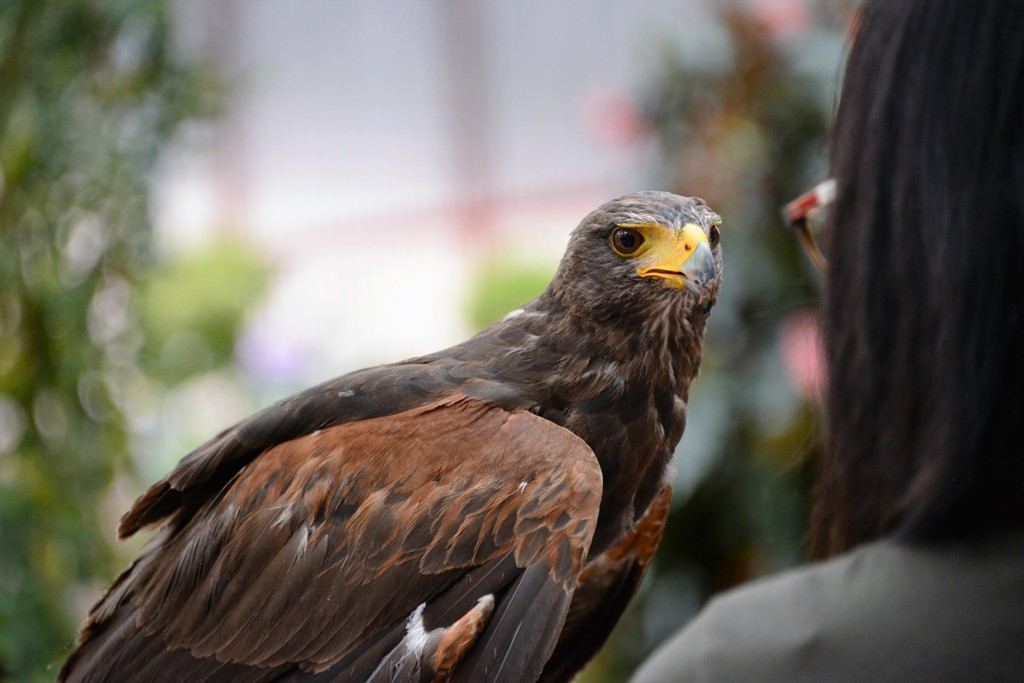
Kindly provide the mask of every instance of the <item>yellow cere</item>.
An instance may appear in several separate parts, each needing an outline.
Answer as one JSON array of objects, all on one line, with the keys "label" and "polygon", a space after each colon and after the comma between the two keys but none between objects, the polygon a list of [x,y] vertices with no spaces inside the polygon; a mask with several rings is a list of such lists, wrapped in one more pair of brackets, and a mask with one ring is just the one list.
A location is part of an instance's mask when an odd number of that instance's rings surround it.
[{"label": "yellow cere", "polygon": [[643,277],[657,277],[665,280],[666,286],[682,288],[687,285],[681,271],[701,241],[709,244],[708,237],[702,228],[692,223],[688,223],[676,230],[656,224],[618,224],[617,227],[632,229],[643,235],[645,243],[631,256],[639,259],[640,265],[636,272]]}]

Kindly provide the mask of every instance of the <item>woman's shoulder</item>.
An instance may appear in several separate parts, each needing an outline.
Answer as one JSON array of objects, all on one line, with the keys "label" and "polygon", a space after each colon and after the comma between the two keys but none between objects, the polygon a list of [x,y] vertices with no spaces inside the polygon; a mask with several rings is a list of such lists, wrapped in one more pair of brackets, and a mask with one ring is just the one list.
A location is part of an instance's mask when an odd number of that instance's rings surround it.
[{"label": "woman's shoulder", "polygon": [[786,680],[929,680],[976,676],[981,665],[985,680],[1018,680],[1024,664],[1024,570],[1024,534],[1014,534],[972,544],[914,546],[887,541],[868,544],[842,556],[752,583],[716,597],[695,620],[661,647],[639,670],[633,683],[667,683],[671,681]]}]

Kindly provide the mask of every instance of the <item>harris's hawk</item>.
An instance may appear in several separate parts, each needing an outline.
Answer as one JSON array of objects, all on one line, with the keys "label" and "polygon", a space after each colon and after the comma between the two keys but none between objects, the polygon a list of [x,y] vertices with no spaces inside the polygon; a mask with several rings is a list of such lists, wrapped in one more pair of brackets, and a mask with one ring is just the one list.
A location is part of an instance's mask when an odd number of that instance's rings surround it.
[{"label": "harris's hawk", "polygon": [[602,645],[633,594],[662,535],[670,494],[666,468],[684,428],[689,387],[698,370],[707,315],[718,295],[721,267],[717,216],[702,200],[646,191],[614,199],[583,218],[551,283],[539,297],[466,342],[440,352],[339,377],[277,403],[221,433],[191,453],[140,498],[120,521],[119,537],[157,526],[158,533],[94,606],[58,679],[66,682],[359,681],[566,681],[573,677]]}]

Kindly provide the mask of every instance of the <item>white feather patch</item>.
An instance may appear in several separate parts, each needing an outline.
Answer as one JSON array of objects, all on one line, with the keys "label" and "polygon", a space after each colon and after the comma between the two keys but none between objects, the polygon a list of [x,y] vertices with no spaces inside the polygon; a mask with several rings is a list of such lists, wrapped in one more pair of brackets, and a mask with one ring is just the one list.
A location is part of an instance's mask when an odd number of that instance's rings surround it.
[{"label": "white feather patch", "polygon": [[407,648],[419,657],[427,643],[427,633],[424,626],[423,613],[426,603],[424,602],[419,605],[410,616],[407,623],[405,641]]},{"label": "white feather patch", "polygon": [[282,528],[290,522],[291,518],[291,508],[286,505],[284,506],[279,506],[281,510],[271,525],[272,528]]}]

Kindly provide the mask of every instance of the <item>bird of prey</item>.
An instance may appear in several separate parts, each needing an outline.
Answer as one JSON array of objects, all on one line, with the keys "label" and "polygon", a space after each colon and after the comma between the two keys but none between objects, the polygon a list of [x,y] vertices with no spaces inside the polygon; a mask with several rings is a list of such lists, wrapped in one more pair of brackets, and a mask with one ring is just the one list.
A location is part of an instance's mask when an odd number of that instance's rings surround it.
[{"label": "bird of prey", "polygon": [[698,372],[707,317],[718,295],[721,270],[718,217],[701,199],[643,191],[617,198],[587,215],[575,230],[552,282],[539,297],[462,344],[430,355],[346,374],[281,401],[229,428],[196,449],[135,502],[119,523],[120,538],[154,526],[159,531],[92,609],[58,680],[67,682],[358,681],[552,682],[570,680],[600,648],[635,591],[663,533],[671,490],[666,470],[685,423],[689,386]]}]

